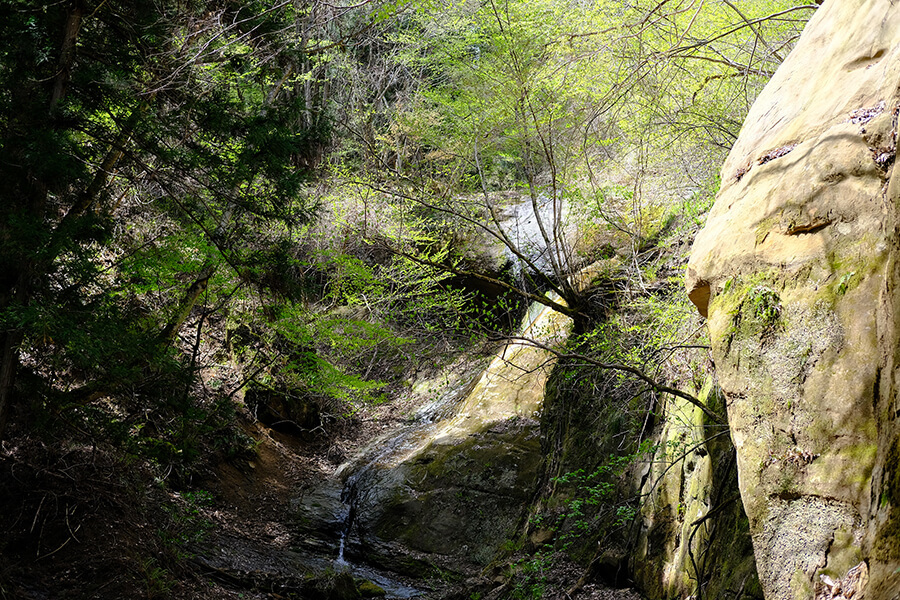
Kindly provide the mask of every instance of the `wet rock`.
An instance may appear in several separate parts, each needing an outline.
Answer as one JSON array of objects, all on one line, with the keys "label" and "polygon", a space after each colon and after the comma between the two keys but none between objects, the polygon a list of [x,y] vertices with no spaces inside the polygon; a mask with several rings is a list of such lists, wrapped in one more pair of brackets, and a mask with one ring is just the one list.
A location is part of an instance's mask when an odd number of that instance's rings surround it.
[{"label": "wet rock", "polygon": [[398,544],[404,548],[452,559],[457,567],[476,568],[488,563],[500,544],[513,535],[522,509],[532,495],[541,459],[537,422],[521,418],[516,426],[504,434],[475,433],[455,444],[432,443],[423,450],[416,459],[387,470],[372,469],[356,482],[361,491],[357,503],[357,525],[362,545],[368,545],[367,555],[371,556],[373,538]]},{"label": "wet rock", "polygon": [[303,491],[293,503],[295,514],[295,529],[301,537],[301,545],[304,549],[336,554],[341,536],[346,526],[349,515],[349,506],[342,500],[343,484],[340,480],[327,480],[315,488]]},{"label": "wet rock", "polygon": [[360,595],[364,598],[374,598],[386,596],[387,592],[382,588],[373,582],[366,580],[364,580],[358,583],[358,588]]},{"label": "wet rock", "polygon": [[[422,568],[423,560],[445,570],[464,573],[476,571],[488,563],[503,543],[514,534],[523,510],[533,495],[541,462],[538,416],[542,410],[545,386],[555,360],[548,351],[524,343],[510,343],[498,353],[451,416],[394,445],[390,451],[359,467],[348,482],[355,515],[348,539],[350,551],[392,569]],[[564,341],[571,327],[571,320],[541,305],[533,305],[526,316],[520,330],[550,345]]]}]

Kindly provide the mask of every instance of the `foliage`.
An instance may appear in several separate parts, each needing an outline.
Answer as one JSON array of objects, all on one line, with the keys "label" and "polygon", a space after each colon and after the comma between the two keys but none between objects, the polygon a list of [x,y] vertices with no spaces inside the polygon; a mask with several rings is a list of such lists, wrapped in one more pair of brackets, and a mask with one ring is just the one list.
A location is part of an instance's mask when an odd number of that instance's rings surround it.
[{"label": "foliage", "polygon": [[[470,280],[489,274],[494,286],[546,302],[545,289],[560,292],[580,322],[574,345],[591,355],[654,371],[677,335],[680,313],[667,294],[641,295],[611,318],[592,321],[619,291],[581,293],[567,277],[587,259],[618,254],[637,267],[621,274],[642,283],[672,280],[651,253],[673,222],[698,221],[716,183],[688,160],[726,143],[758,87],[788,49],[805,13],[780,0],[734,3],[592,3],[575,7],[549,0],[495,4],[432,2],[364,5],[333,15],[326,6],[82,1],[45,6],[22,0],[0,7],[0,111],[0,174],[5,182],[0,205],[0,432],[12,401],[50,420],[61,413],[92,435],[107,435],[163,465],[186,461],[217,434],[245,445],[224,426],[236,388],[209,395],[200,375],[211,321],[241,322],[257,339],[238,360],[247,378],[291,387],[351,415],[354,403],[379,401],[430,341],[441,340],[432,356],[481,328],[508,331],[523,303],[474,290]],[[507,189],[519,203],[550,206],[541,243],[558,247],[540,269],[528,244],[502,239],[510,232],[497,215],[512,208]],[[483,267],[464,250],[472,239],[502,244],[516,268]],[[621,374],[585,384],[594,393],[615,388],[626,406],[633,403]],[[563,229],[573,219],[590,241],[572,240]],[[669,194],[654,193],[673,177],[682,183]],[[655,164],[690,177],[654,175]]]},{"label": "foliage", "polygon": [[[321,202],[308,186],[330,142],[335,108],[328,93],[329,37],[341,38],[395,15],[394,5],[373,5],[344,14],[346,23],[329,31],[320,6],[141,2],[122,4],[90,1],[45,6],[22,1],[0,7],[0,34],[9,42],[0,53],[1,171],[6,182],[0,212],[0,264],[4,265],[0,309],[3,348],[0,381],[0,435],[15,394],[34,393],[35,386],[15,392],[15,373],[40,377],[47,403],[31,403],[32,410],[63,410],[89,431],[109,433],[132,450],[167,464],[196,455],[196,439],[225,413],[198,403],[198,356],[208,325],[231,306],[251,304],[272,315],[286,306],[309,322],[309,334],[330,339],[332,360],[312,354],[315,369],[287,361],[284,372],[329,396],[370,393],[381,385],[344,372],[335,362],[360,363],[368,348],[403,345],[402,339],[369,322],[316,320],[305,303],[319,292],[299,243]],[[346,254],[336,254],[326,268],[332,302],[354,305],[397,281],[375,275]],[[128,399],[139,392],[151,406],[141,409]],[[171,399],[158,392],[168,384],[180,391]],[[224,407],[235,390],[208,404]],[[180,424],[176,427],[150,427],[150,421]],[[290,32],[304,30],[300,41]]]},{"label": "foliage", "polygon": [[519,561],[512,566],[510,576],[514,578],[514,585],[510,596],[517,600],[535,600],[544,598],[547,587],[547,573],[551,569],[553,561],[553,554],[540,551],[530,557]]},{"label": "foliage", "polygon": [[[228,11],[210,14],[197,5],[179,7],[137,2],[115,7],[91,2],[38,6],[24,2],[2,8],[3,38],[12,42],[0,57],[2,80],[0,142],[5,159],[0,166],[5,182],[0,220],[0,261],[5,267],[0,309],[5,334],[0,395],[0,430],[8,411],[13,371],[17,370],[20,353],[35,367],[68,371],[66,388],[79,382],[114,390],[137,383],[169,358],[165,346],[222,263],[232,267],[231,280],[241,277],[242,253],[237,251],[249,223],[261,216],[284,221],[308,216],[310,208],[299,195],[298,182],[308,174],[289,167],[289,157],[302,151],[303,134],[285,121],[299,107],[295,97],[278,96],[263,73],[271,40],[262,35],[249,44],[248,35],[260,32],[285,14],[228,22]],[[154,232],[140,225],[161,222]],[[49,353],[39,345],[52,340]],[[59,56],[52,49],[62,39]]]},{"label": "foliage", "polygon": [[174,502],[165,506],[170,516],[167,528],[157,533],[163,542],[172,549],[181,560],[191,558],[191,551],[206,535],[212,529],[213,525],[204,514],[204,508],[212,505],[213,497],[210,493],[203,490],[187,491],[176,495]]},{"label": "foliage", "polygon": [[778,294],[773,290],[764,286],[755,286],[748,294],[745,302],[749,303],[748,309],[750,310],[752,317],[763,323],[765,327],[772,327],[781,315],[781,303]]},{"label": "foliage", "polygon": [[557,527],[565,526],[564,532],[556,539],[562,550],[572,550],[575,543],[583,543],[583,536],[596,536],[598,531],[607,533],[628,527],[638,512],[634,502],[623,501],[623,496],[627,494],[624,477],[636,463],[653,456],[656,450],[649,440],[643,440],[632,454],[610,456],[589,473],[583,468],[568,472],[553,479],[553,483],[571,492],[564,501],[564,509],[557,519]]},{"label": "foliage", "polygon": [[[750,3],[640,2],[627,4],[599,1],[574,7],[551,0],[512,1],[502,3],[416,2],[395,29],[381,33],[389,69],[421,75],[411,84],[404,79],[403,92],[392,111],[384,111],[381,130],[369,137],[364,163],[381,190],[393,195],[399,204],[413,204],[406,212],[438,223],[453,219],[456,226],[482,232],[506,246],[523,279],[510,287],[530,300],[544,301],[541,292],[551,288],[567,302],[553,308],[582,319],[584,297],[567,278],[606,245],[628,243],[637,251],[657,235],[672,207],[712,197],[718,161],[733,139],[753,98],[797,37],[810,8],[779,1],[755,1]],[[535,240],[517,238],[515,226],[502,215],[510,210],[497,192],[513,189],[542,227]],[[542,265],[531,246],[535,242],[543,252]]]},{"label": "foliage", "polygon": [[144,584],[144,591],[147,598],[165,598],[169,596],[175,583],[170,574],[166,569],[158,565],[155,560],[150,557],[141,561],[138,566],[139,574]]}]

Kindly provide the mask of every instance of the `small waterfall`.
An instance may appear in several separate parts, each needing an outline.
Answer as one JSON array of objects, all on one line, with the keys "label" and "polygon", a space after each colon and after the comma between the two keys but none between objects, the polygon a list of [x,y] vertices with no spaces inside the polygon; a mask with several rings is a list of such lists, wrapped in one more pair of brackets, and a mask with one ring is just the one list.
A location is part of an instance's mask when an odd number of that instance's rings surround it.
[{"label": "small waterfall", "polygon": [[341,494],[341,501],[344,505],[345,509],[341,516],[342,524],[341,523],[340,535],[337,558],[335,560],[335,567],[341,570],[349,569],[350,565],[346,560],[345,553],[347,542],[353,526],[356,513],[356,487],[357,475],[351,475],[348,479],[343,488]]},{"label": "small waterfall", "polygon": [[335,473],[336,478],[346,477],[340,497],[344,507],[339,517],[341,524],[335,566],[345,568],[350,565],[345,554],[351,538],[357,514],[357,504],[359,500],[359,482],[363,479],[377,466],[398,460],[419,448],[439,424],[454,414],[456,407],[464,400],[476,381],[472,381],[446,393],[419,408],[416,412],[411,422],[398,432],[393,432],[380,437],[370,443],[367,450],[363,452],[362,457],[342,464]]},{"label": "small waterfall", "polygon": [[356,498],[357,492],[356,483],[359,474],[355,473],[348,478],[341,495],[341,500],[344,505],[344,511],[340,514],[341,526],[337,554],[331,565],[336,572],[350,572],[354,577],[368,580],[376,584],[386,592],[386,598],[404,600],[420,596],[423,592],[419,589],[405,583],[397,575],[390,575],[385,572],[348,560],[345,554],[354,524],[356,515]]},{"label": "small waterfall", "polygon": [[[537,216],[530,197],[526,195],[517,202],[503,208],[501,212],[501,225],[518,249],[539,271],[549,275],[553,274],[553,258],[558,264],[567,266],[566,252],[569,248],[574,237],[574,228],[566,224],[569,212],[567,203],[561,197],[554,201],[552,197],[542,194],[537,199]],[[515,272],[519,272],[523,267],[522,260],[507,248],[505,254],[512,264]],[[538,215],[545,231],[559,246],[551,243],[549,248],[538,222]]]},{"label": "small waterfall", "polygon": [[337,571],[341,571],[349,569],[349,564],[345,559],[345,551],[347,538],[352,527],[353,505],[345,498],[343,493],[341,500],[345,502],[346,510],[344,515],[342,515],[343,519],[340,535],[337,558],[333,561]]}]

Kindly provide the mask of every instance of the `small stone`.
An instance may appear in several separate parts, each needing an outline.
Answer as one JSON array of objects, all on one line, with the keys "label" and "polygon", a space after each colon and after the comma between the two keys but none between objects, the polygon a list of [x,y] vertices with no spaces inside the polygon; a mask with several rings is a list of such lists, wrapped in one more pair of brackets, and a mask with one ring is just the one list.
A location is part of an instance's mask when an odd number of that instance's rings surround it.
[{"label": "small stone", "polygon": [[538,529],[529,535],[529,541],[535,546],[540,546],[552,541],[554,534],[553,530],[545,529]]}]

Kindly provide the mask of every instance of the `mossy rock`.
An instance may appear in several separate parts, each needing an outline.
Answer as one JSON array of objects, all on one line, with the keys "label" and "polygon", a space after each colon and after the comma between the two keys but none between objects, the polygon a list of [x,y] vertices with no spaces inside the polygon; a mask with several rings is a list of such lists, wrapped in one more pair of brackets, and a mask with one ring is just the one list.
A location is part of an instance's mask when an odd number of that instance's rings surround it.
[{"label": "mossy rock", "polygon": [[349,572],[329,572],[315,578],[310,582],[309,589],[310,596],[314,595],[323,600],[355,600],[361,597],[361,593],[357,586],[356,582]]},{"label": "mossy rock", "polygon": [[[357,524],[369,534],[364,541],[369,559],[383,547],[401,546],[416,553],[439,557],[452,571],[458,567],[461,572],[482,567],[490,562],[503,542],[513,534],[522,510],[532,496],[541,462],[537,422],[518,418],[516,422],[474,433],[456,444],[433,443],[423,449],[417,457],[391,469],[372,469],[366,472],[357,484],[364,492],[357,507]],[[390,556],[393,565],[397,556]]]},{"label": "mossy rock", "polygon": [[359,582],[357,587],[360,594],[363,598],[374,598],[386,596],[386,591],[376,584],[368,580],[363,580]]}]

